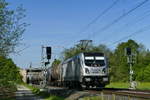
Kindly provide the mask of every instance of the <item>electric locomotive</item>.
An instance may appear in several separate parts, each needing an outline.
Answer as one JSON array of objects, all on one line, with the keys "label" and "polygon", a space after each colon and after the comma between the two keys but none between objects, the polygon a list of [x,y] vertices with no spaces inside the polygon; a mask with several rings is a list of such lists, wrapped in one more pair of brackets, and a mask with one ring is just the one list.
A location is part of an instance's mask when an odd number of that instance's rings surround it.
[{"label": "electric locomotive", "polygon": [[[87,87],[91,87],[89,86],[96,87],[105,87],[105,85],[109,84],[109,78],[108,67],[108,63],[105,55],[103,54],[105,53],[81,53],[73,57],[66,60],[59,65],[60,66],[54,67],[56,69],[51,68],[51,73],[50,75],[51,79],[55,80],[55,83],[58,83],[60,85],[70,87],[80,87],[78,86]],[[52,81],[53,80],[49,81],[52,82]]]}]

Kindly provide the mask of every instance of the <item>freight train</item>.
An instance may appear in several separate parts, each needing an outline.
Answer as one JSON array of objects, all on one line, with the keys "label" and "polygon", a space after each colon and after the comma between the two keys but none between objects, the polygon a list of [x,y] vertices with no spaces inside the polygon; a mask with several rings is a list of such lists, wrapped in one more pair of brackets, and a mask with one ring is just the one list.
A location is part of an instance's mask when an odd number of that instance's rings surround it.
[{"label": "freight train", "polygon": [[108,66],[108,62],[106,56],[103,54],[105,53],[81,53],[77,55],[64,61],[60,64],[57,66],[50,67],[48,71],[48,83],[51,85],[63,86],[68,87],[76,87],[74,88],[81,87],[87,87],[85,88],[94,87],[105,87],[105,85],[109,84],[109,77]]},{"label": "freight train", "polygon": [[28,68],[30,69],[26,69],[24,73],[26,74],[24,76],[26,81],[24,81],[28,84],[40,84],[43,80],[44,78],[43,73],[43,69],[37,68]]}]

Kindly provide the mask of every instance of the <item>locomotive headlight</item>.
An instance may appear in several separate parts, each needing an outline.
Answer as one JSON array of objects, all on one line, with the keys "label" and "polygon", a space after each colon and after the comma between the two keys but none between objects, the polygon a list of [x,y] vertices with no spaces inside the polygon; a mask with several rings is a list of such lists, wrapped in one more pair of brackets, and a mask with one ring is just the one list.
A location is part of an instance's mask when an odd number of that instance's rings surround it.
[{"label": "locomotive headlight", "polygon": [[86,74],[90,74],[90,72],[88,68],[85,68],[85,72]]},{"label": "locomotive headlight", "polygon": [[91,79],[89,78],[85,78],[86,83],[87,82],[91,81]]},{"label": "locomotive headlight", "polygon": [[104,81],[108,81],[108,77],[104,77],[103,80]]}]

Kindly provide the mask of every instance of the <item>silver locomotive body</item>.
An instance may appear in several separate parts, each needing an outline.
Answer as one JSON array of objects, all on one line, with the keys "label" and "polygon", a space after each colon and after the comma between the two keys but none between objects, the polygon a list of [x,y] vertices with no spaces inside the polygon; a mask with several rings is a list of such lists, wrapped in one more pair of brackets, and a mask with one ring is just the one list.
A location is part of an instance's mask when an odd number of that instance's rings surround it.
[{"label": "silver locomotive body", "polygon": [[69,59],[62,63],[60,67],[59,66],[60,76],[60,81],[63,83],[68,86],[77,85],[85,85],[86,87],[93,86],[99,87],[103,87],[107,84],[109,83],[108,72],[108,66],[106,58],[103,53],[80,53],[80,54]]}]

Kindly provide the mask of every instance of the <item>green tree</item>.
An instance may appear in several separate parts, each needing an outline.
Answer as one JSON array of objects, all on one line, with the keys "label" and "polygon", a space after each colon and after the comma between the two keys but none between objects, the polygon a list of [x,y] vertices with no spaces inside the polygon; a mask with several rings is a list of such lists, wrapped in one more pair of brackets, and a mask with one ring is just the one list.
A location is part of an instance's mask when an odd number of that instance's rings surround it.
[{"label": "green tree", "polygon": [[8,3],[4,0],[0,0],[0,31],[1,29],[0,34],[0,56],[7,56],[11,53],[15,51],[15,47],[18,45],[22,35],[25,30],[25,27],[28,25],[21,20],[25,17],[24,12],[25,10],[21,7],[17,7],[17,9],[15,10],[10,10],[8,7]]},{"label": "green tree", "polygon": [[5,57],[0,56],[0,90],[1,88],[0,94],[4,96],[5,96],[7,92],[7,95],[9,91],[10,94],[16,91],[17,89],[15,83],[18,83],[23,81],[21,80],[22,78],[20,74],[19,73],[19,68],[15,65],[11,59],[8,59]]},{"label": "green tree", "polygon": [[65,60],[78,54],[82,52],[101,52],[107,54],[105,55],[109,57],[111,53],[111,50],[109,48],[108,49],[106,45],[102,44],[101,44],[97,46],[92,45],[94,44],[87,45],[86,49],[82,49],[82,45],[84,44],[80,43],[71,48],[67,49],[66,48],[63,52],[63,56],[64,60]]},{"label": "green tree", "polygon": [[22,6],[16,8],[16,10],[10,10],[8,6],[9,4],[4,0],[0,0],[0,88],[3,89],[0,94],[3,93],[3,90],[8,89],[15,90],[16,86],[15,88],[14,82],[21,82],[21,77],[19,73],[19,69],[14,63],[12,60],[13,59],[8,58],[9,54],[15,52],[15,47],[19,45],[21,38],[22,35],[25,30],[25,29],[27,25],[28,24],[24,23],[22,19],[25,17],[24,12],[25,11],[22,7]]},{"label": "green tree", "polygon": [[52,67],[58,66],[61,62],[61,60],[57,59],[55,59],[52,64]]},{"label": "green tree", "polygon": [[143,76],[143,80],[149,82],[150,80],[150,64],[144,69],[143,73],[144,71]]},{"label": "green tree", "polygon": [[128,40],[127,42],[123,42],[118,45],[115,50],[113,54],[110,58],[110,62],[111,70],[110,68],[111,75],[110,73],[112,81],[128,81],[129,79],[129,67],[127,63],[127,57],[125,55],[125,48],[129,47],[132,48],[132,52],[136,54],[138,53],[139,45],[133,40]]},{"label": "green tree", "polygon": [[82,49],[85,44],[80,43],[76,45],[75,46],[68,49],[65,49],[63,52],[63,59],[65,60],[73,56],[82,52],[88,52],[91,48],[91,44],[90,46],[88,45],[87,44],[86,49]]},{"label": "green tree", "polygon": [[144,74],[148,72],[145,71],[148,70],[149,67],[148,67],[150,64],[150,54],[149,50],[145,50],[147,49],[143,50],[141,51],[143,52],[139,52],[138,57],[138,59],[137,64],[134,65],[135,75],[136,80],[139,81],[148,81],[150,80],[146,77],[149,77],[148,74]]},{"label": "green tree", "polygon": [[19,68],[13,63],[12,59],[8,59],[4,57],[0,57],[0,70],[1,68],[0,73],[0,79],[3,80],[4,79],[8,81],[19,82],[21,82],[21,78],[22,78],[20,74],[19,73]]}]

